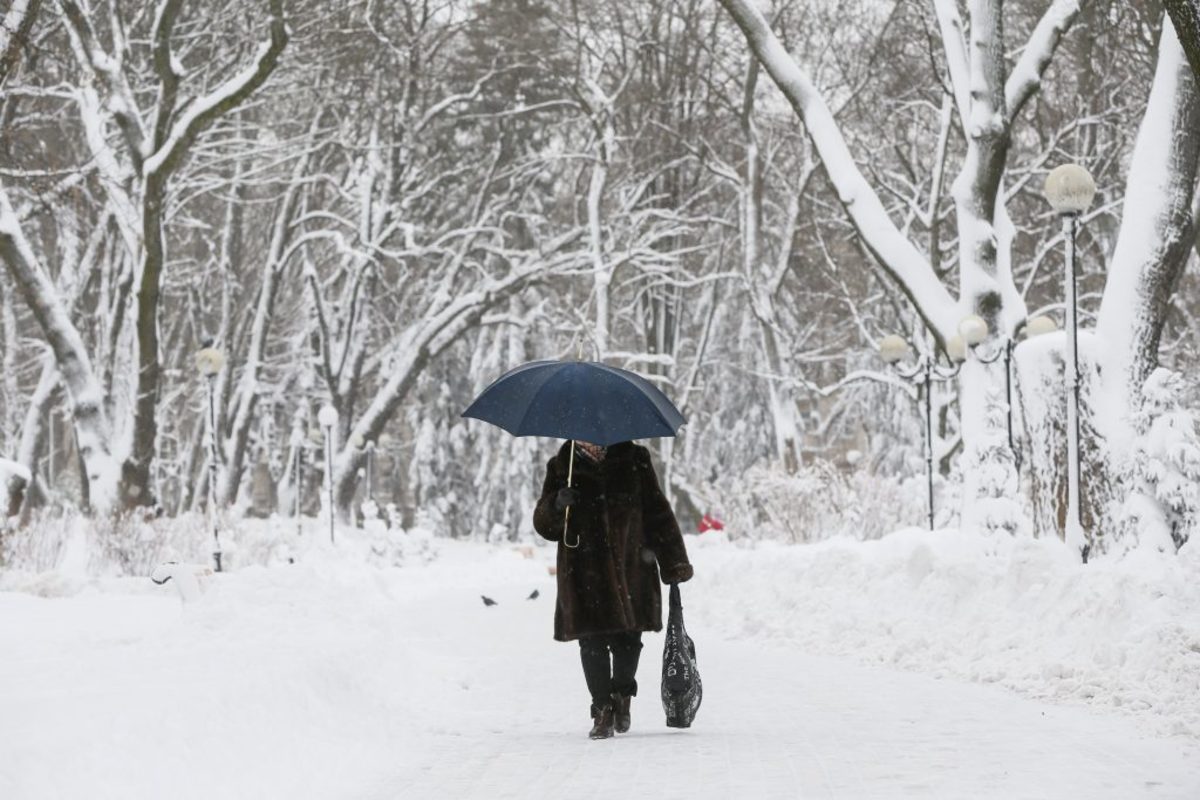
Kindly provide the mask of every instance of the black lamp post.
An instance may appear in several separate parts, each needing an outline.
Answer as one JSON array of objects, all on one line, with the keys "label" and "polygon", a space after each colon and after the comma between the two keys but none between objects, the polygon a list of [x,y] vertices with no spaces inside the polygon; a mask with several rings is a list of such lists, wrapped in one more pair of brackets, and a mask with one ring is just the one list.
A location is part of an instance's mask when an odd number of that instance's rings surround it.
[{"label": "black lamp post", "polygon": [[374,465],[376,445],[374,441],[366,441],[365,446],[365,486],[366,502],[370,503],[373,502]]},{"label": "black lamp post", "polygon": [[195,354],[195,364],[198,371],[206,380],[207,389],[209,441],[209,514],[214,546],[213,557],[216,572],[222,572],[222,557],[216,508],[218,500],[217,478],[218,471],[217,420],[215,408],[215,380],[224,365],[224,356],[222,351],[213,346],[212,340],[206,340],[203,347]]},{"label": "black lamp post", "polygon": [[324,432],[324,439],[326,455],[326,479],[328,494],[328,503],[330,538],[332,544],[335,540],[335,518],[333,460],[333,442],[334,428],[338,421],[339,416],[337,411],[331,404],[327,404],[318,411],[318,421]]},{"label": "black lamp post", "polygon": [[[1013,379],[1012,366],[1016,343],[1013,339],[1006,337],[1000,347],[990,355],[984,354],[974,345],[971,349],[974,357],[984,364],[992,364],[1003,358],[1004,363],[1007,415],[1006,419],[1008,444],[1019,475],[1022,458],[1020,450],[1016,445],[1013,420]],[[1056,324],[1046,316],[1035,316],[1017,328],[1019,333],[1024,332],[1025,338],[1030,338],[1057,330]],[[984,324],[986,334],[986,323],[979,321]]]},{"label": "black lamp post", "polygon": [[935,382],[945,382],[951,380],[957,375],[966,356],[966,346],[961,337],[953,336],[947,343],[947,354],[952,362],[952,367],[946,370],[938,365],[935,358],[921,353],[913,367],[906,368],[901,363],[911,356],[912,348],[901,336],[889,335],[881,340],[879,346],[880,357],[904,379],[918,386],[923,394],[925,423],[925,452],[929,529],[933,531],[935,511],[934,489],[932,398],[932,387]]},{"label": "black lamp post", "polygon": [[293,506],[293,515],[295,519],[298,537],[302,532],[302,518],[301,514],[302,506],[304,463],[304,450],[306,445],[305,428],[305,421],[303,412],[298,412],[294,418],[290,441],[293,452],[294,463],[293,470],[293,487],[294,491]]}]

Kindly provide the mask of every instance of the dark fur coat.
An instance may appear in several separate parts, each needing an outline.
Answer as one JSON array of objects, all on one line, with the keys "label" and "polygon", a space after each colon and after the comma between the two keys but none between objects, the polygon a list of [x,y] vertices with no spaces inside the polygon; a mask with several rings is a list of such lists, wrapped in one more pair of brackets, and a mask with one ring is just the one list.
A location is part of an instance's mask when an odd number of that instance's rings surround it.
[{"label": "dark fur coat", "polygon": [[692,575],[683,539],[671,508],[660,487],[647,448],[627,442],[609,446],[605,459],[596,463],[577,450],[572,485],[580,493],[578,501],[571,506],[567,543],[579,545],[574,549],[562,543],[564,514],[555,507],[558,490],[566,486],[570,453],[568,441],[549,462],[541,496],[534,512],[534,528],[546,539],[557,542],[557,598],[554,636],[564,642],[588,635],[630,631],[660,631],[663,625],[659,570],[664,583],[686,582]]}]

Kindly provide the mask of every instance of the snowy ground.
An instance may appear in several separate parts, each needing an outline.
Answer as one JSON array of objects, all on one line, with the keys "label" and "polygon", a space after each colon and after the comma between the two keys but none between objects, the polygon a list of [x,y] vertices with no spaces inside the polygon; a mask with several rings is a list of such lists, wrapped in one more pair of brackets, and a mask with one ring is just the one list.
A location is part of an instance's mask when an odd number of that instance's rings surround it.
[{"label": "snowy ground", "polygon": [[[1200,798],[1198,583],[1193,562],[1173,561],[1166,578],[1150,581],[1146,564],[1096,566],[1085,589],[1073,565],[1060,563],[1052,547],[906,532],[872,544],[837,542],[808,547],[740,549],[719,541],[693,544],[698,577],[685,587],[685,605],[706,688],[697,724],[687,732],[666,729],[657,696],[661,636],[647,636],[632,732],[609,742],[587,741],[587,701],[575,647],[550,640],[553,591],[548,547],[527,558],[510,548],[439,542],[440,556],[429,565],[382,569],[361,566],[352,555],[312,552],[295,565],[252,567],[216,577],[200,602],[182,608],[173,589],[130,578],[86,581],[5,575],[0,610],[0,798],[583,798],[651,796],[659,798]],[[1078,643],[1100,632],[1109,639],[1088,649]],[[1082,605],[1100,618],[1079,620]],[[480,593],[499,601],[485,608]]]}]

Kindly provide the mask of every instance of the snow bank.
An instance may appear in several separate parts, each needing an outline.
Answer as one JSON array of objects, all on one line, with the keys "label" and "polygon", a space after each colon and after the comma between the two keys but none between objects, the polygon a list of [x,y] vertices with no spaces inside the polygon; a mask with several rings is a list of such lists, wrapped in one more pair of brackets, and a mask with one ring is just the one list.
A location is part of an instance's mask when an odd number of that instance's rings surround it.
[{"label": "snow bank", "polygon": [[[204,577],[202,597],[184,605],[172,585],[155,586],[147,577],[1,574],[0,618],[0,797],[336,797],[393,797],[412,779],[439,789],[413,788],[411,796],[465,796],[468,786],[494,796],[561,796],[562,764],[607,771],[610,761],[589,762],[582,730],[586,705],[576,649],[552,641],[552,546],[498,546],[438,539],[396,568],[379,558],[377,535],[345,530],[334,547],[315,535],[291,550],[296,560]],[[1005,723],[1003,740],[1027,735],[1018,720],[1038,720],[1036,705],[1012,715],[992,706],[1025,702],[947,680],[942,691],[917,690],[924,678],[849,664],[849,659],[1002,685],[1042,698],[1086,701],[1122,709],[1164,732],[1200,737],[1200,550],[1174,558],[1145,553],[1079,567],[1054,543],[911,530],[864,543],[838,539],[807,546],[731,543],[720,533],[688,538],[698,575],[683,591],[689,631],[697,640],[702,674],[708,664],[708,726],[694,744],[754,765],[750,754],[785,728],[794,737],[784,749],[814,747],[806,736],[828,735],[836,717],[876,729],[881,708],[893,727],[853,733],[867,747],[843,749],[835,735],[828,759],[872,755],[870,741],[893,742],[922,714],[928,736],[977,738],[945,747],[978,747],[978,732]],[[654,672],[662,637],[648,637],[638,718],[659,725]],[[1028,735],[1072,739],[1073,731],[1120,730],[1091,709],[1075,726],[1031,729]],[[651,762],[691,752],[652,732],[637,745]],[[920,709],[970,698],[976,705],[968,720],[941,721]],[[768,723],[736,717],[767,696],[791,710]],[[459,781],[460,765],[486,741],[496,752]],[[933,775],[957,797],[954,768],[934,759]],[[767,796],[715,784],[695,797]],[[809,687],[828,699],[829,685],[850,680],[831,705],[812,704]],[[773,694],[767,675],[789,675],[789,695]],[[812,712],[831,714],[797,734],[796,719]],[[826,667],[807,652],[851,657]],[[520,793],[537,776],[555,785]],[[1006,792],[987,796],[1071,796]],[[1127,783],[1141,777],[1118,765]],[[764,645],[782,649],[763,658]]]},{"label": "snow bank", "polygon": [[[586,738],[563,738],[585,718],[577,650],[552,641],[553,548],[431,540],[396,568],[380,557],[378,535],[346,530],[332,547],[326,537],[308,536],[304,547],[289,547],[296,559],[204,577],[200,599],[183,604],[173,587],[135,578],[59,573],[0,575],[0,712],[0,798],[175,796],[182,798],[292,796],[395,796],[398,776],[426,775],[443,790],[412,796],[446,796],[465,748],[522,730],[522,745],[497,745],[500,776],[479,775],[475,788],[518,785],[546,772],[547,750],[582,764]],[[1200,549],[1188,546],[1175,558],[1146,551],[1078,566],[1057,542],[907,530],[868,543],[841,539],[804,546],[728,541],[722,533],[688,537],[697,577],[683,589],[688,626],[713,686],[708,713],[714,722],[768,691],[739,684],[752,670],[745,660],[773,661],[773,672],[796,679],[783,702],[795,717],[809,691],[828,697],[829,684],[865,671],[848,660],[1006,686],[1038,698],[1124,711],[1157,732],[1200,738]],[[906,694],[919,676],[876,670],[869,687],[838,695],[829,714],[856,716],[864,727],[881,708],[917,718],[924,700]],[[649,636],[639,719],[655,717],[654,665],[662,639]],[[966,727],[997,724],[987,704],[1010,706],[1021,701],[997,691]],[[744,720],[737,729],[702,728],[758,747]],[[921,697],[965,698],[961,681],[946,680],[946,690]],[[846,656],[817,675],[817,658],[805,654]],[[1077,730],[1112,722],[1089,710]],[[653,735],[639,744],[682,754]],[[695,796],[765,796],[720,790]],[[78,552],[63,563],[77,568],[85,562]],[[961,736],[961,727],[937,735]]]},{"label": "snow bank", "polygon": [[[495,704],[473,700],[469,692],[487,662],[486,652],[473,661],[440,651],[437,636],[479,616],[481,590],[504,601],[488,619],[508,620],[512,609],[522,610],[531,585],[547,588],[546,565],[512,550],[439,541],[438,548],[451,552],[447,562],[402,569],[369,567],[363,560],[370,538],[348,532],[337,548],[314,539],[293,564],[254,566],[210,577],[201,600],[183,605],[172,585],[155,586],[148,578],[99,577],[54,582],[48,574],[28,586],[34,593],[0,591],[0,707],[0,798],[392,797],[377,786],[407,760],[424,756],[422,738],[457,725],[478,726]],[[539,620],[549,649],[549,621]]]},{"label": "snow bank", "polygon": [[[134,517],[94,519],[79,515],[35,515],[31,524],[14,529],[0,539],[0,590],[21,591],[49,596],[70,595],[97,581],[127,577],[146,577],[163,562],[172,561],[201,564],[212,564],[213,536],[211,523],[203,513],[147,520]],[[425,563],[437,557],[438,541],[427,527],[389,528],[380,520],[370,520],[364,528],[338,526],[337,546],[329,547],[328,521],[317,518],[294,519],[276,516],[264,520],[242,519],[231,522],[222,518],[219,523],[223,568],[235,572],[250,566],[278,566],[312,555],[322,558],[333,558],[349,566],[396,566]]]},{"label": "snow bank", "polygon": [[703,638],[705,630],[798,646],[822,654],[851,656],[861,661],[1003,685],[1034,697],[1095,703],[1138,714],[1158,732],[1200,737],[1200,549],[1186,546],[1177,557],[1141,551],[1080,566],[1059,542],[909,529],[869,543],[840,539],[797,548],[762,542],[756,547],[736,548],[706,533],[692,549],[698,577],[687,595],[689,612],[699,616],[694,635]]},{"label": "snow bank", "polygon": [[[1200,547],[1188,544],[1174,557],[1148,550],[1078,564],[1058,541],[907,529],[870,542],[839,538],[801,546],[743,539],[732,542],[721,532],[687,537],[698,575],[684,593],[689,622],[699,640],[713,635],[775,643],[928,674],[1002,685],[1036,698],[1086,702],[1135,714],[1157,732],[1200,737]],[[246,614],[262,620],[300,604],[346,605],[347,611],[394,605],[393,590],[433,585],[468,588],[470,603],[478,602],[475,588],[504,580],[513,565],[513,549],[434,538],[428,531],[342,530],[335,547],[313,526],[301,538],[280,521],[251,523],[224,538],[235,570],[209,583],[220,590],[193,607],[181,621],[189,626],[204,616],[240,605]],[[178,604],[173,586],[154,587],[148,579],[117,578],[81,523],[67,526],[64,545],[54,547],[57,568],[49,571],[0,570],[0,598],[31,594],[67,600],[116,595],[149,595]],[[534,559],[516,559],[522,581],[543,580],[542,594],[554,592],[546,567],[553,563],[553,547],[533,546]],[[155,540],[154,554],[206,565],[207,537],[199,525],[178,541],[200,544],[175,550]],[[38,623],[15,619],[12,637]]]}]

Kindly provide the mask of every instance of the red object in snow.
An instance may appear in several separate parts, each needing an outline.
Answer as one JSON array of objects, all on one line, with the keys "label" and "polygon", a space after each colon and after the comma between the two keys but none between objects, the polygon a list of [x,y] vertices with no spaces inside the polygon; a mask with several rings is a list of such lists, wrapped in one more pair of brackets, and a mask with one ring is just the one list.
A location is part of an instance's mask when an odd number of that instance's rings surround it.
[{"label": "red object in snow", "polygon": [[720,520],[709,514],[705,514],[701,519],[698,525],[698,532],[703,533],[712,530],[724,530],[724,525]]}]

